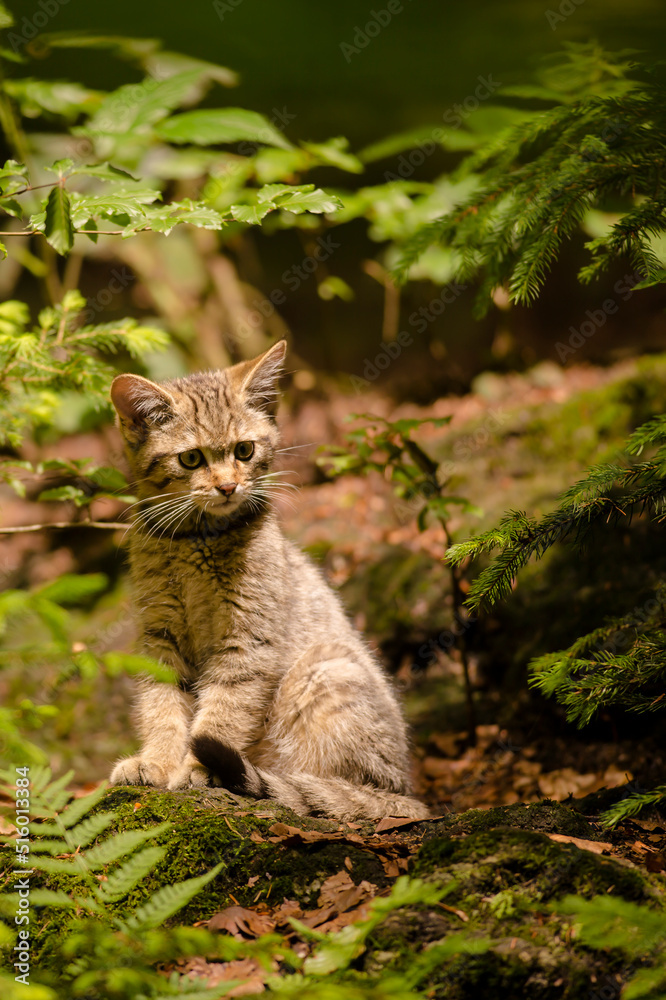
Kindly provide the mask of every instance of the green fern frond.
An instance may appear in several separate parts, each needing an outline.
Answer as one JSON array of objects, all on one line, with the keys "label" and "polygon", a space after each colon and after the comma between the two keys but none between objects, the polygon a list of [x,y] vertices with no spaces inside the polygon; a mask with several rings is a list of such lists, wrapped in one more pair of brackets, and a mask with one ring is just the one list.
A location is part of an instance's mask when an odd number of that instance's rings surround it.
[{"label": "green fern frond", "polygon": [[103,797],[107,789],[107,785],[104,781],[99,787],[89,794],[73,800],[65,809],[61,811],[57,810],[59,822],[66,828],[72,827],[91,811]]},{"label": "green fern frond", "polygon": [[632,818],[640,814],[646,808],[666,808],[666,785],[662,785],[648,792],[635,792],[615,804],[601,814],[601,822],[607,828],[613,828],[626,819]]},{"label": "green fern frond", "polygon": [[107,880],[101,884],[97,894],[98,898],[105,903],[114,902],[124,897],[136,887],[142,879],[150,873],[162,859],[166,853],[166,848],[158,847],[147,847],[130,858],[107,876]]},{"label": "green fern frond", "polygon": [[[420,226],[406,244],[394,274],[400,282],[406,279],[413,266],[430,246],[438,244],[456,252],[462,263],[459,271],[466,281],[479,280],[477,311],[487,310],[495,286],[507,285],[512,301],[530,303],[539,293],[564,244],[579,228],[589,207],[622,203],[622,214],[605,235],[585,244],[592,260],[578,274],[582,282],[597,277],[612,261],[628,256],[638,273],[655,282],[666,280],[666,271],[650,240],[666,233],[666,193],[660,180],[666,147],[665,88],[655,79],[645,82],[628,77],[614,90],[565,102],[552,94],[553,108],[526,114],[510,128],[503,128],[484,145],[464,158],[453,178],[476,178],[475,191],[445,215]],[[636,74],[636,65],[617,63],[617,73]],[[570,68],[571,53],[566,54],[562,66]]]},{"label": "green fern frond", "polygon": [[101,868],[110,863],[125,857],[148,840],[152,840],[173,827],[170,822],[165,822],[145,830],[136,830],[124,831],[103,841],[83,854],[84,862],[93,870]]},{"label": "green fern frond", "polygon": [[65,831],[65,839],[70,849],[74,850],[86,848],[102,833],[106,830],[115,822],[117,817],[115,812],[102,812],[92,816],[87,816],[75,826]]},{"label": "green fern frond", "polygon": [[130,932],[137,932],[160,926],[175,913],[182,908],[207,884],[214,879],[223,867],[224,863],[219,863],[212,870],[201,876],[189,879],[171,886],[164,886],[152,895],[148,901],[138,908],[135,912],[124,924]]}]

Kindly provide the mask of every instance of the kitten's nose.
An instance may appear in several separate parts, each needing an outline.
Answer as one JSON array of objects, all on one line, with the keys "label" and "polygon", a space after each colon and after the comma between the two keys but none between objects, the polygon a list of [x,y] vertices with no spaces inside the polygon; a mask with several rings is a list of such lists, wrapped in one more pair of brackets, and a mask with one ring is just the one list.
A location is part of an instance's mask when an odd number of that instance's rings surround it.
[{"label": "kitten's nose", "polygon": [[236,483],[230,483],[221,484],[216,486],[216,489],[225,496],[229,497],[233,494],[236,489]]}]

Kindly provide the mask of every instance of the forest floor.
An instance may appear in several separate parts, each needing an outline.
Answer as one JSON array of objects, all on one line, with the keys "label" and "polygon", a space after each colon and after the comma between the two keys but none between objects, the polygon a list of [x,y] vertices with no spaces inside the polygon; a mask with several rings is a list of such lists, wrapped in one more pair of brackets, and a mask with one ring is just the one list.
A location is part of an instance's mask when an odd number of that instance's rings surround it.
[{"label": "forest floor", "polygon": [[[666,554],[653,524],[641,518],[581,555],[563,549],[523,571],[507,605],[474,623],[467,638],[477,710],[476,742],[469,739],[459,655],[447,640],[453,621],[442,527],[415,525],[419,504],[399,501],[385,476],[327,478],[316,459],[319,445],[342,444],[350,415],[369,412],[387,418],[452,416],[448,427],[423,426],[417,440],[438,462],[452,489],[483,509],[480,515],[456,515],[448,526],[456,541],[494,524],[508,508],[540,514],[591,464],[615,458],[626,435],[651,414],[666,409],[666,356],[600,367],[540,365],[523,375],[480,375],[468,396],[441,399],[427,407],[396,403],[380,391],[344,396],[339,381],[321,379],[307,392],[292,389],[282,421],[286,461],[300,487],[291,505],[280,503],[284,530],[316,558],[400,687],[414,735],[414,786],[435,817],[423,823],[340,824],[297,817],[272,803],[229,802],[216,791],[178,795],[135,789],[109,791],[103,807],[119,809],[121,827],[167,817],[175,823],[171,857],[160,877],[167,880],[199,873],[223,857],[229,869],[181,917],[248,940],[273,930],[304,956],[312,951],[315,939],[294,930],[290,915],[314,931],[336,931],[367,916],[371,899],[385,896],[404,873],[452,886],[439,903],[406,905],[370,938],[353,968],[371,976],[405,967],[405,950],[424,950],[457,926],[494,942],[487,957],[453,955],[441,976],[423,973],[432,996],[588,997],[601,988],[618,992],[632,968],[619,952],[591,953],[577,945],[557,903],[568,893],[611,893],[663,907],[666,864],[666,818],[649,813],[610,831],[601,827],[598,814],[630,788],[650,788],[663,782],[666,739],[656,723],[607,712],[584,732],[567,725],[560,709],[528,692],[524,674],[531,657],[564,646],[611,615],[642,604],[666,569]],[[97,650],[131,647],[133,635],[116,539],[101,531],[83,548],[77,530],[0,537],[0,559],[8,586],[37,585],[64,571],[106,571],[114,585],[107,600],[80,615],[81,639]],[[55,769],[73,765],[80,792],[92,789],[108,772],[112,759],[132,749],[129,716],[131,685],[126,679],[97,678],[71,690],[59,684],[61,715],[39,735]],[[92,434],[59,442],[56,452],[112,462],[119,452],[116,436]],[[244,971],[258,991],[267,977],[257,962],[238,968],[201,957],[186,969],[193,977],[234,978]],[[28,489],[27,499],[4,497],[3,524],[32,523],[44,515]],[[19,674],[10,668],[0,675],[0,692],[9,702],[18,697]],[[92,516],[118,520],[122,504],[100,500]],[[43,676],[32,681],[35,701],[55,677]],[[52,520],[67,520],[72,510],[53,503]],[[196,856],[184,861],[184,842],[198,844]]]}]

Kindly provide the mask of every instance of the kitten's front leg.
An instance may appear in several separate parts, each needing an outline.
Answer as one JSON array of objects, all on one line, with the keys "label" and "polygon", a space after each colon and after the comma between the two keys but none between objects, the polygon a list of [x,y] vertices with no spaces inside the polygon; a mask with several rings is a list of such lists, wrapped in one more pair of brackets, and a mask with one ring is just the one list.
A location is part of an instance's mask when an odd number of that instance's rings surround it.
[{"label": "kitten's front leg", "polygon": [[137,708],[139,727],[142,744],[139,754],[116,762],[109,779],[112,785],[150,785],[165,788],[181,765],[187,750],[190,724],[192,716],[191,699],[175,685],[142,678]]},{"label": "kitten's front leg", "polygon": [[[266,712],[272,698],[276,681],[270,668],[264,670],[256,662],[251,669],[239,664],[232,669],[228,663],[222,669],[208,670],[210,681],[199,693],[196,712],[191,726],[190,739],[201,736],[210,736],[241,754],[259,738],[265,724]],[[189,749],[168,784],[169,789],[206,786],[211,783],[209,771],[201,765]],[[223,775],[220,783],[224,785]]]}]

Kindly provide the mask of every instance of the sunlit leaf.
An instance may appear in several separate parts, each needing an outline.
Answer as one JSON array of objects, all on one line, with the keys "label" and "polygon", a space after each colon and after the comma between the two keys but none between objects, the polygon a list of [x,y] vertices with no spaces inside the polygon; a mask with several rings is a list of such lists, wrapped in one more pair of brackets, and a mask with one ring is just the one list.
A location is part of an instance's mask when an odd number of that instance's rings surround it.
[{"label": "sunlit leaf", "polygon": [[73,246],[74,232],[70,212],[70,198],[62,185],[57,185],[51,190],[46,203],[44,233],[47,241],[60,255],[67,255]]},{"label": "sunlit leaf", "polygon": [[292,148],[281,132],[274,127],[265,117],[256,112],[237,108],[199,110],[187,112],[177,115],[161,123],[156,130],[161,137],[171,142],[182,143],[191,142],[200,145],[234,143],[244,141],[255,142],[288,150]]}]

